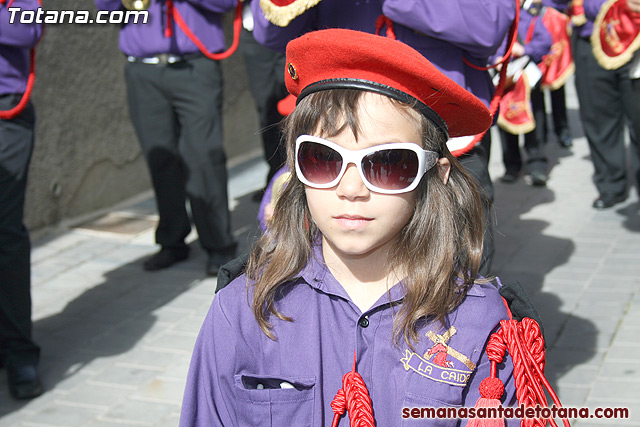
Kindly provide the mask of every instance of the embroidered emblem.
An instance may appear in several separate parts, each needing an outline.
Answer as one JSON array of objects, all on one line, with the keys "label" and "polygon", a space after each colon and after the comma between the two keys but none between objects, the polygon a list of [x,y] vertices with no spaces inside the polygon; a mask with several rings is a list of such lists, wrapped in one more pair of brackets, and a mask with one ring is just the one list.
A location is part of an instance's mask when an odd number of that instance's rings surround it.
[{"label": "embroidered emblem", "polygon": [[[442,335],[437,334],[432,331],[427,332],[426,336],[433,342],[433,346],[428,349],[422,356],[405,349],[405,354],[401,361],[407,371],[411,369],[415,372],[423,376],[436,381],[464,387],[476,366],[468,357],[455,350],[447,344],[450,338],[457,332],[453,326]],[[468,369],[455,369],[453,361],[448,359],[448,355],[459,361]]]}]

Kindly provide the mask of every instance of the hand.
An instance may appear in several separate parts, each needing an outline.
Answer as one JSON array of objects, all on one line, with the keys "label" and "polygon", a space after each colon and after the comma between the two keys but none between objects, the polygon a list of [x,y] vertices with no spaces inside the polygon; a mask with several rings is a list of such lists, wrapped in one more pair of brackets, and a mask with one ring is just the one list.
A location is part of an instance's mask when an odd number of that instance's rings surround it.
[{"label": "hand", "polygon": [[268,225],[273,217],[274,209],[273,203],[270,202],[265,206],[264,211],[264,218],[265,224],[267,224]]},{"label": "hand", "polygon": [[628,8],[637,13],[640,13],[640,0],[627,0]]},{"label": "hand", "polygon": [[[512,51],[513,58],[514,57],[520,57],[524,55],[525,53],[525,49],[523,45],[516,41],[513,46]],[[636,0],[639,1],[640,1],[640,0]]]}]

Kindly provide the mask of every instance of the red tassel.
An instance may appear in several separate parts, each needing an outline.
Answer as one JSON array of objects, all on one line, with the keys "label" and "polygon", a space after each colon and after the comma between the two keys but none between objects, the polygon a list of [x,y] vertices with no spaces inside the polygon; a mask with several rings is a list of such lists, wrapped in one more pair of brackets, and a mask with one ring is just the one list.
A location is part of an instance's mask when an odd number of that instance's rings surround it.
[{"label": "red tassel", "polygon": [[[497,407],[500,403],[500,398],[504,390],[503,386],[496,374],[498,363],[502,362],[508,351],[513,363],[517,402],[525,407],[548,406],[547,400],[544,389],[546,388],[556,407],[563,407],[544,374],[545,357],[544,342],[538,323],[528,317],[519,322],[513,319],[507,303],[504,300],[510,319],[501,321],[499,330],[492,334],[486,347],[486,352],[491,364],[491,371],[490,376],[481,382],[480,389],[481,397],[476,404],[476,408],[483,407]],[[469,419],[467,427],[504,426],[504,420],[488,419],[476,419]],[[554,419],[525,419],[521,420],[521,427],[544,427],[548,423],[553,427],[558,427]],[[570,427],[569,421],[565,418],[563,422],[566,427]]]},{"label": "red tassel", "polygon": [[[495,364],[492,360],[491,374],[492,376],[485,378],[481,383],[479,387],[480,394],[481,396],[476,403],[475,408],[498,408],[501,404],[501,400],[504,390],[504,385],[495,375],[496,368]],[[505,427],[505,420],[502,418],[472,418],[467,422],[467,427]]]},{"label": "red tassel", "polygon": [[365,383],[361,376],[355,371],[356,355],[354,351],[354,362],[352,371],[343,376],[343,387],[339,390],[331,403],[331,407],[335,415],[332,423],[332,427],[336,427],[342,414],[344,414],[345,409],[349,411],[350,427],[375,427],[375,421],[372,408],[371,400]]}]

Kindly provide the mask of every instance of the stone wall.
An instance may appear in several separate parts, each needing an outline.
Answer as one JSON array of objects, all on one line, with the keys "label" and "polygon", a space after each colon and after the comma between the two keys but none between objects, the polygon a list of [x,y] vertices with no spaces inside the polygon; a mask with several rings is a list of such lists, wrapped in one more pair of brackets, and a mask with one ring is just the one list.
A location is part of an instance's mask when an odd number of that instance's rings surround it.
[{"label": "stone wall", "polygon": [[[150,178],[128,116],[123,70],[125,59],[118,47],[118,25],[100,24],[48,24],[36,52],[36,82],[32,98],[37,114],[36,145],[30,168],[25,215],[25,223],[29,229],[35,230],[84,216],[117,203],[149,189]],[[260,149],[257,119],[253,103],[248,88],[242,55],[238,53],[223,62],[225,84],[224,116],[225,144],[229,160]],[[90,10],[94,15],[95,6],[92,0],[42,0],[45,10]],[[226,17],[227,45],[231,42],[232,13]]]}]

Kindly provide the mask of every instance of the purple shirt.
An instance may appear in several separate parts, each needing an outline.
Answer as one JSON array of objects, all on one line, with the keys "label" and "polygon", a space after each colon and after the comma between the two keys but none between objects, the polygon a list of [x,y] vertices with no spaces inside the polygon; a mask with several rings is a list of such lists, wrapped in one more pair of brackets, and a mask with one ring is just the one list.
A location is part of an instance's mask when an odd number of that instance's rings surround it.
[{"label": "purple shirt", "polygon": [[475,70],[463,62],[463,58],[477,65],[485,66],[488,57],[494,53],[506,35],[515,16],[515,4],[513,0],[470,1],[458,0],[424,1],[420,2],[403,0],[370,0],[366,1],[322,0],[319,4],[292,21],[287,27],[282,28],[269,23],[264,16],[258,2],[253,2],[252,7],[256,21],[254,35],[258,41],[274,49],[284,50],[287,42],[308,31],[324,28],[345,28],[375,33],[375,20],[382,12],[394,21],[396,37],[420,52],[442,72],[454,81],[474,94],[488,106],[494,90],[488,72]]},{"label": "purple shirt", "polygon": [[[545,10],[536,18],[523,8],[520,12],[520,16],[518,28],[518,40],[524,47],[524,54],[529,56],[534,62],[539,63],[544,55],[548,53],[552,45],[552,39],[550,34],[543,22],[542,17]],[[490,60],[494,62],[505,53],[508,39],[506,37],[497,53]],[[531,25],[534,25],[531,39],[527,44],[526,41],[528,32]]]},{"label": "purple shirt", "polygon": [[518,34],[522,41],[526,40],[527,34],[531,25],[533,25],[533,33],[530,41],[524,45],[525,54],[532,58],[534,62],[539,63],[544,55],[545,55],[550,51],[552,44],[552,39],[550,34],[543,22],[542,15],[538,16],[533,24],[534,17],[528,12],[523,10],[520,15]]},{"label": "purple shirt", "polygon": [[356,30],[375,34],[375,21],[382,13],[382,0],[365,0],[361,1],[347,0],[323,0],[318,4],[294,19],[285,27],[279,27],[269,22],[264,15],[258,1],[252,1],[251,7],[254,18],[254,29],[253,33],[256,40],[262,44],[272,49],[284,52],[288,42],[307,32],[327,28],[342,28]]},{"label": "purple shirt", "polygon": [[[405,292],[402,283],[396,284],[367,311],[362,314],[323,263],[321,245],[316,245],[309,262],[292,283],[284,287],[276,305],[280,312],[293,318],[293,323],[271,318],[277,341],[270,340],[260,329],[252,313],[244,275],[233,281],[216,295],[196,342],[186,386],[180,423],[180,427],[251,426],[329,426],[333,418],[331,401],[342,386],[342,376],[352,370],[354,350],[357,354],[356,369],[368,387],[377,426],[414,425],[416,420],[402,418],[402,407],[474,406],[479,396],[479,384],[490,373],[490,363],[484,350],[487,340],[507,313],[497,289],[491,285],[475,285],[460,306],[448,315],[446,329],[438,323],[419,327],[419,340],[413,352],[403,340],[395,347],[392,342],[393,321]],[[512,405],[516,402],[511,359],[499,366],[498,376],[505,384],[504,405]],[[467,422],[454,419],[442,420],[437,425],[456,426]],[[446,353],[446,345],[458,352],[456,357]],[[338,425],[349,426],[348,416],[343,416]],[[437,335],[445,335],[443,345],[436,345]],[[520,420],[507,420],[509,426],[517,427]],[[285,381],[295,388],[281,388],[280,384]]]},{"label": "purple shirt", "polygon": [[606,1],[607,0],[584,0],[583,9],[584,7],[585,15],[588,21],[584,25],[578,28],[578,33],[580,37],[586,38],[591,36],[593,29],[594,22],[601,8]]},{"label": "purple shirt", "polygon": [[[149,10],[149,15],[147,23],[128,23],[121,29],[119,47],[124,54],[137,57],[148,57],[163,53],[182,55],[198,52],[198,48],[178,26],[174,21],[172,26],[173,32],[172,37],[165,37],[164,31],[166,23],[165,2],[152,1]],[[188,26],[200,41],[202,41],[209,51],[218,52],[225,49],[225,40],[221,23],[221,14],[229,11],[237,4],[237,0],[174,0],[174,5]],[[95,0],[97,8],[101,10],[117,10],[124,9],[120,0]]]},{"label": "purple shirt", "polygon": [[39,8],[38,0],[15,0],[10,4],[0,5],[0,95],[15,94],[20,94],[25,91],[30,65],[30,49],[34,47],[42,34],[42,24],[23,24],[18,22],[20,15],[19,11],[15,13],[15,22],[10,24],[11,13],[7,10],[7,6],[33,11]]},{"label": "purple shirt", "polygon": [[552,7],[564,13],[566,13],[566,11],[569,5],[567,0],[543,0],[541,5],[545,6]]},{"label": "purple shirt", "polygon": [[[587,20],[585,24],[575,29],[579,37],[584,38],[589,38],[593,29],[593,24],[602,6],[607,0],[584,0],[583,6]],[[565,7],[569,6],[571,0],[554,0],[551,2],[555,3],[555,7],[560,9],[564,6]]]}]

